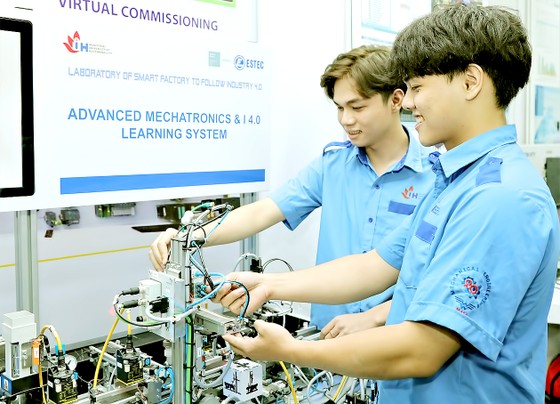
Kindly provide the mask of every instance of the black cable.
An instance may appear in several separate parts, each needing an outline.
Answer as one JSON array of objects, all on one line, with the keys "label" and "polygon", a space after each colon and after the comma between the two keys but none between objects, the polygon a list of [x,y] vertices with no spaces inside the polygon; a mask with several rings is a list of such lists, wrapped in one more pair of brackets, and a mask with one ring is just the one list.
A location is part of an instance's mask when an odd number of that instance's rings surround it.
[{"label": "black cable", "polygon": [[[202,224],[188,223],[190,224],[183,225],[178,229],[178,233],[183,232],[181,231],[186,231],[188,236],[190,231],[189,227],[193,227],[193,232],[199,229],[203,231],[204,237],[203,235],[204,241],[207,237],[207,233],[203,226],[205,226],[221,218],[232,210],[232,205],[226,205],[226,208],[223,212],[219,213],[214,217],[208,220]],[[186,236],[184,242],[184,247],[189,247],[188,245],[189,239],[188,241]],[[167,260],[168,263],[171,255],[171,249],[169,249]]]},{"label": "black cable", "polygon": [[113,305],[116,315],[124,322],[131,325],[139,327],[148,327],[164,325],[167,323],[163,322],[154,322],[150,324],[141,323],[132,321],[125,318],[119,313],[120,309],[118,308],[117,307],[118,302],[115,302]]},{"label": "black cable", "polygon": [[288,267],[289,271],[293,272],[294,270],[292,266],[286,261],[282,259],[278,258],[272,258],[267,261],[262,265],[263,271],[263,273],[266,267],[266,266],[275,261],[279,261],[283,263]]},{"label": "black cable", "polygon": [[242,318],[244,318],[250,302],[250,295],[248,290],[246,286],[243,284],[239,282],[235,281],[226,281],[223,283],[228,283],[238,285],[238,286],[243,288],[246,294],[246,302],[244,307],[242,311],[239,315]]},{"label": "black cable", "polygon": [[200,260],[201,268],[197,268],[202,271],[205,282],[207,283],[211,290],[215,290],[215,286],[206,268],[206,266],[202,252],[200,248],[196,243],[195,247],[198,253]]},{"label": "black cable", "polygon": [[47,384],[48,383],[43,383],[43,385],[41,386],[37,386],[24,390],[20,391],[16,394],[13,396],[19,396],[22,394],[28,393],[34,391],[34,390],[38,390],[42,388],[48,387]]},{"label": "black cable", "polygon": [[[197,224],[193,224],[192,223],[185,225],[181,225],[177,232],[177,234],[179,234],[184,231],[188,232],[187,233],[183,242],[184,246],[184,247],[188,247],[187,243],[188,243],[187,237],[190,231],[189,228],[194,226],[195,228],[194,230],[200,229],[202,230],[204,234],[204,238],[206,238],[206,233],[205,229],[201,226]],[[170,247],[168,253],[167,258],[167,262],[169,262],[171,255],[171,249]]]}]

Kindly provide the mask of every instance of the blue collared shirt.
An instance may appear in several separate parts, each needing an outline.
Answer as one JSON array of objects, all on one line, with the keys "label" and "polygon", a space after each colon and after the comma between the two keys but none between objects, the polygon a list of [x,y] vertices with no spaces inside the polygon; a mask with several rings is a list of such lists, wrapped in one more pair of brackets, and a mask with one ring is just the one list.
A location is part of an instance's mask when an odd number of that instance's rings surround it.
[{"label": "blue collared shirt", "polygon": [[377,251],[384,260],[400,271],[387,324],[394,324],[406,321],[427,321],[454,331],[463,339],[462,349],[432,378],[381,382],[380,403],[544,403],[544,384],[546,367],[547,317],[554,288],[559,251],[558,217],[556,207],[545,182],[517,144],[515,126],[509,125],[482,134],[439,156],[433,156],[433,168],[437,177],[434,187],[412,216],[378,245]]},{"label": "blue collared shirt", "polygon": [[[293,231],[314,209],[322,207],[316,263],[320,264],[350,254],[361,253],[372,250],[385,235],[396,227],[413,212],[419,201],[433,186],[434,176],[430,169],[428,158],[429,149],[424,148],[414,137],[410,136],[409,148],[405,156],[390,169],[380,176],[377,175],[364,151],[348,142],[329,144],[325,149],[322,156],[318,158],[282,187],[270,195],[286,217],[284,224]],[[311,324],[316,325],[321,329],[333,318],[338,315],[364,311],[390,298],[392,292],[392,288],[384,293],[363,301],[344,305],[326,305],[312,304],[311,309]]]}]

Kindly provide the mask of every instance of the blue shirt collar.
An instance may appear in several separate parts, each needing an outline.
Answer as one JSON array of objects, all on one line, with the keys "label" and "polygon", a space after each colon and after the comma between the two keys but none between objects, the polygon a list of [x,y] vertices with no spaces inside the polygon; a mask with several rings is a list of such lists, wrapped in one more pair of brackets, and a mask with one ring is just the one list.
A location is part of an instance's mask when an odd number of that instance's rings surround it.
[{"label": "blue shirt collar", "polygon": [[448,178],[462,168],[472,163],[490,152],[490,151],[506,144],[515,143],[517,140],[517,135],[515,125],[506,125],[495,129],[491,130],[481,134],[457,146],[451,150],[447,151],[439,156],[439,161],[446,177]]},{"label": "blue shirt collar", "polygon": [[349,139],[345,141],[341,142],[339,141],[335,141],[331,142],[324,146],[323,150],[323,154],[324,154],[332,149],[337,148],[348,148],[352,146],[352,144]]},{"label": "blue shirt collar", "polygon": [[[409,146],[403,158],[392,167],[391,171],[398,171],[405,166],[416,172],[422,172],[423,170],[422,160],[423,154],[423,147],[416,138],[410,135],[406,127],[403,127],[409,139]],[[370,165],[369,159],[364,149],[356,147],[357,150],[356,155],[360,162],[365,165]]]}]

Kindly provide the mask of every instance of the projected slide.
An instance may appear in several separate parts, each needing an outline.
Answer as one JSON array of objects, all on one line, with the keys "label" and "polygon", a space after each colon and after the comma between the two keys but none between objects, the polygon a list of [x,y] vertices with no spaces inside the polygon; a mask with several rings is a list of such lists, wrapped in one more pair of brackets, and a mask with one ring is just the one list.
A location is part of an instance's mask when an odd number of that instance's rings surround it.
[{"label": "projected slide", "polygon": [[253,2],[237,2],[227,7],[214,2],[159,0],[127,0],[112,3],[45,0],[35,2],[32,9],[9,8],[0,0],[1,31],[0,56],[0,96],[7,107],[0,107],[1,122],[9,121],[0,134],[0,212],[68,206],[80,206],[263,191],[268,187],[270,156],[270,124],[271,75],[276,66],[267,49],[254,40],[256,22]]}]

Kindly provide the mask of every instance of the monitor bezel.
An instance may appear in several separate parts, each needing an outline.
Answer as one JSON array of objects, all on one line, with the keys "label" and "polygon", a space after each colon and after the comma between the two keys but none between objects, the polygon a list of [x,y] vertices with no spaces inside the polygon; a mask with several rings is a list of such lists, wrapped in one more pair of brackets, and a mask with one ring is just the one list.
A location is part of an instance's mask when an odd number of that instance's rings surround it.
[{"label": "monitor bezel", "polygon": [[34,141],[34,118],[33,95],[33,42],[32,35],[33,31],[31,22],[26,20],[22,20],[0,17],[0,31],[9,31],[19,33],[21,41],[20,52],[21,80],[21,139],[22,161],[21,174],[22,172],[22,183],[20,187],[0,188],[0,198],[26,196],[32,196],[35,192],[35,164]]}]

